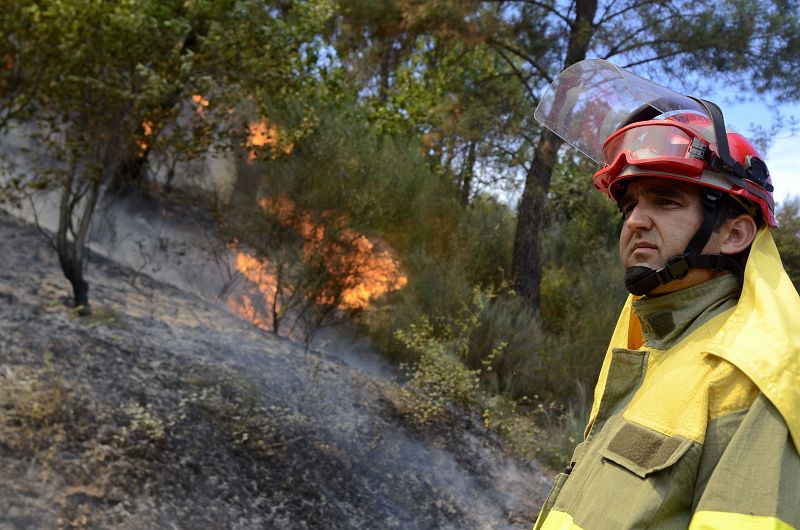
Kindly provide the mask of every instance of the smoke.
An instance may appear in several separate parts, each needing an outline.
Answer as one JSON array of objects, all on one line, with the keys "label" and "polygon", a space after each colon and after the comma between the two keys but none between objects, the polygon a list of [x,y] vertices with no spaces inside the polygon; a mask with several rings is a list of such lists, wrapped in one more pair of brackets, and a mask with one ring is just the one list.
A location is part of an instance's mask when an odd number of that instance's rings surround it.
[{"label": "smoke", "polygon": [[[114,354],[97,350],[82,361],[96,392],[110,400],[126,394],[145,396],[170,414],[170,407],[188,398],[171,387],[155,391],[153,385],[165,379],[208,381],[214,400],[240,405],[230,388],[251,388],[252,409],[261,416],[247,419],[253,436],[274,432],[276,451],[265,464],[251,465],[247,479],[256,482],[268,476],[248,510],[229,527],[297,527],[298,522],[322,510],[315,501],[341,518],[343,528],[509,529],[530,527],[535,501],[544,486],[539,472],[505,456],[499,443],[472,420],[454,420],[426,431],[412,429],[395,410],[397,371],[380,358],[369,344],[342,328],[326,328],[313,335],[309,348],[259,330],[224,313],[218,296],[236,273],[231,252],[214,235],[212,224],[191,209],[157,208],[135,199],[103,204],[94,217],[89,247],[112,263],[90,258],[88,276],[95,297],[127,322],[127,328],[97,328],[74,344],[81,353],[92,339],[102,345],[131,344]],[[120,516],[122,526],[165,526],[189,517],[213,527],[212,511],[232,510],[226,497],[217,495],[220,485],[210,481],[197,484],[196,498],[208,503],[166,507],[148,496],[130,502]],[[40,249],[32,253],[17,252],[7,263],[33,286],[56,285],[54,252],[50,257]],[[57,192],[49,192],[8,211],[53,232],[57,225]],[[12,134],[2,141],[6,163],[17,171],[33,171],[25,149],[36,149],[21,136]],[[192,431],[186,435],[187,452],[176,465],[182,474],[196,450],[221,451],[213,445],[217,431]],[[225,189],[231,167],[218,159],[204,168],[208,188]],[[67,321],[56,330],[62,334],[75,325]],[[175,183],[180,182],[188,166],[177,173]],[[219,409],[220,422],[226,422],[225,408]],[[180,481],[198,480],[187,475],[178,477]],[[52,260],[47,267],[37,256]],[[186,429],[200,429],[187,421]]]},{"label": "smoke", "polygon": [[[94,214],[88,244],[92,252],[127,266],[133,271],[132,280],[143,274],[201,296],[216,296],[234,273],[232,258],[222,242],[215,238],[212,222],[199,211],[189,207],[176,211],[133,196],[122,199],[104,196]],[[39,171],[44,171],[53,167],[42,147],[31,140],[32,126],[17,125],[4,133],[0,147],[0,184],[8,185],[16,176],[29,177]],[[206,157],[171,168],[175,172],[174,185],[179,186],[195,186],[208,193],[223,197],[230,192],[235,174],[234,161],[211,151]],[[17,201],[0,203],[4,210],[53,234],[58,228],[60,190],[28,192]],[[165,183],[170,167],[165,161],[154,159],[150,178],[157,182]]]}]

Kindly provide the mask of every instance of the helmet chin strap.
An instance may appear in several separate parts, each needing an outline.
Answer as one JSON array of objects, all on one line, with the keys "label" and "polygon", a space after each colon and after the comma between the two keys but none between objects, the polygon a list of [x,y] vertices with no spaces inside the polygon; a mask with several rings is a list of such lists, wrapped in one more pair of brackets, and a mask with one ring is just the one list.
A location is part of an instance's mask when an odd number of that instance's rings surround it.
[{"label": "helmet chin strap", "polygon": [[704,220],[682,254],[671,257],[664,266],[657,269],[641,266],[628,267],[625,272],[625,284],[627,288],[633,295],[642,296],[648,294],[658,287],[686,276],[690,269],[696,268],[717,271],[726,270],[732,272],[738,277],[740,282],[743,282],[744,271],[737,261],[729,256],[721,254],[700,254],[710,238],[719,215],[719,205],[724,195],[722,191],[716,189],[702,187],[702,203],[704,207]]}]

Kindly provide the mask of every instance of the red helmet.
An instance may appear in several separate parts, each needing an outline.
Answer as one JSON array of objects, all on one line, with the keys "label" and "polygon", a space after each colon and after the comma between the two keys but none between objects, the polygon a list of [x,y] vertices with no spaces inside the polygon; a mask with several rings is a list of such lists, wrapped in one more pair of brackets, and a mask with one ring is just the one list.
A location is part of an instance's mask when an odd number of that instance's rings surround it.
[{"label": "red helmet", "polygon": [[[732,196],[757,218],[759,213],[769,226],[777,226],[774,211],[773,186],[765,164],[757,150],[739,133],[725,132],[726,146],[720,146],[707,140],[714,128],[713,118],[691,111],[687,111],[642,121],[636,121],[617,130],[602,144],[606,166],[592,176],[595,187],[617,201],[624,190],[624,182],[637,177],[653,177],[680,180],[718,189]],[[726,147],[729,155],[723,154]]]},{"label": "red helmet", "polygon": [[616,200],[624,182],[637,177],[659,177],[686,181],[720,190],[736,199],[755,214],[759,213],[768,225],[775,226],[773,187],[767,168],[757,150],[740,134],[726,132],[721,110],[713,103],[685,96],[619,68],[604,60],[592,59],[578,62],[561,72],[545,94],[535,113],[536,120],[604,167],[593,176],[594,185]]},{"label": "red helmet", "polygon": [[619,68],[606,61],[594,59],[578,62],[561,72],[545,94],[533,115],[539,122],[602,166],[593,176],[595,187],[617,201],[624,192],[626,183],[635,178],[663,178],[690,182],[706,187],[701,196],[704,214],[702,223],[690,240],[683,253],[669,258],[665,264],[655,269],[643,266],[633,266],[626,269],[625,284],[633,295],[646,295],[659,286],[684,277],[690,269],[729,270],[742,280],[744,273],[742,265],[733,255],[702,253],[719,219],[721,200],[726,194],[738,202],[757,219],[762,218],[770,226],[776,226],[772,183],[766,166],[755,148],[739,134],[726,132],[722,112],[714,103],[678,94],[664,87]]}]

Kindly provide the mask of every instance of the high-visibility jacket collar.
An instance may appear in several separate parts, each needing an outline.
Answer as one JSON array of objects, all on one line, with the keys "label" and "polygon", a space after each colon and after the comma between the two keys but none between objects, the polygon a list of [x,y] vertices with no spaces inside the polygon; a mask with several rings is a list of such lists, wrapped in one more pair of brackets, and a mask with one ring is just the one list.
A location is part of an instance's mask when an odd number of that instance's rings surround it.
[{"label": "high-visibility jacket collar", "polygon": [[[718,356],[734,365],[751,379],[778,410],[787,424],[796,448],[800,451],[800,298],[784,269],[776,246],[769,230],[763,227],[757,234],[750,251],[746,266],[742,292],[738,303],[706,349],[706,353]],[[591,426],[597,414],[613,348],[640,349],[643,343],[640,322],[632,309],[633,295],[629,297],[622,310],[601,370],[589,424]]]}]

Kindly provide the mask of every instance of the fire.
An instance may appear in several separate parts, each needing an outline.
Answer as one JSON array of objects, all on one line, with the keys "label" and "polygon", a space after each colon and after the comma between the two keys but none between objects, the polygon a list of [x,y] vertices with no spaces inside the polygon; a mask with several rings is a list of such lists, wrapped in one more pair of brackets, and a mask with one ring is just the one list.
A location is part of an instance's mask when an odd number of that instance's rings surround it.
[{"label": "fire", "polygon": [[198,94],[190,96],[192,100],[196,105],[195,111],[201,116],[205,116],[205,110],[209,105],[209,100]]},{"label": "fire", "polygon": [[287,155],[291,153],[294,145],[290,143],[280,147],[280,141],[278,128],[275,123],[269,122],[264,118],[259,121],[250,123],[248,127],[249,133],[247,141],[247,147],[250,148],[247,159],[251,161],[256,159],[258,155],[258,149],[268,145],[271,149],[273,159],[277,157],[276,149],[280,148]]},{"label": "fire", "polygon": [[139,149],[139,156],[143,156],[147,150],[148,147],[147,138],[151,136],[153,132],[153,124],[150,120],[146,120],[142,122],[141,127],[142,133],[141,137],[135,140],[136,144]]},{"label": "fire", "polygon": [[[313,222],[310,214],[298,210],[292,202],[285,198],[272,199],[262,199],[259,203],[264,210],[275,217],[289,229],[293,229],[303,240],[303,255],[305,260],[320,259],[331,276],[338,279],[338,283],[322,290],[315,300],[317,304],[333,305],[346,310],[367,308],[376,299],[392,291],[399,290],[407,284],[407,278],[402,272],[397,259],[389,249],[381,250],[377,243],[363,235],[341,226],[344,220],[336,218],[335,223],[341,230],[335,237],[326,237],[327,227]],[[237,271],[259,290],[255,302],[244,295],[238,300],[228,300],[229,307],[237,314],[265,329],[273,329],[269,325],[273,317],[263,316],[280,313],[281,296],[291,296],[291,285],[280,285],[274,265],[266,259],[259,259],[242,250],[237,250],[235,259]]]},{"label": "fire", "polygon": [[264,315],[273,314],[280,310],[279,301],[277,295],[277,277],[269,271],[268,263],[264,260],[260,260],[242,252],[237,252],[235,261],[237,270],[248,280],[257,287],[260,294],[259,307],[255,306],[252,298],[247,296],[240,296],[239,300],[228,298],[228,306],[231,311],[243,318],[264,329],[271,329],[270,320]]},{"label": "fire", "polygon": [[374,246],[365,236],[358,236],[360,252],[366,259],[356,273],[350,277],[354,280],[354,285],[346,289],[342,294],[341,307],[353,309],[368,307],[371,300],[389,292],[400,289],[407,284],[407,278],[399,272],[397,260],[387,250],[373,255],[372,250]]}]

